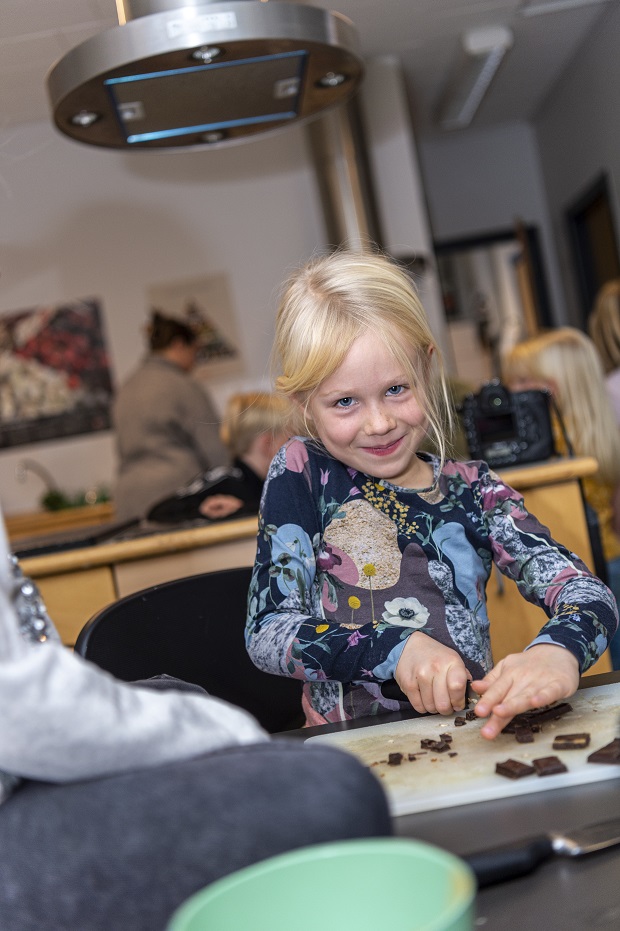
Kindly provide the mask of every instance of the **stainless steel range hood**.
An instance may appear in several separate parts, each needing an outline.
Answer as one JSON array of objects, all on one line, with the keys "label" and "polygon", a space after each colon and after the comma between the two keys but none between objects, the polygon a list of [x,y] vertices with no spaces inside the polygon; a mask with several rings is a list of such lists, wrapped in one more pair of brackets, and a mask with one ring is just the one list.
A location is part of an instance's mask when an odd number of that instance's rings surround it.
[{"label": "stainless steel range hood", "polygon": [[354,26],[347,18],[320,8],[281,0],[232,0],[228,3],[205,0],[117,0],[119,26],[90,38],[66,54],[48,73],[47,83],[55,124],[61,132],[83,143],[119,149],[153,149],[230,144],[307,119],[348,99],[358,86],[363,72]]}]

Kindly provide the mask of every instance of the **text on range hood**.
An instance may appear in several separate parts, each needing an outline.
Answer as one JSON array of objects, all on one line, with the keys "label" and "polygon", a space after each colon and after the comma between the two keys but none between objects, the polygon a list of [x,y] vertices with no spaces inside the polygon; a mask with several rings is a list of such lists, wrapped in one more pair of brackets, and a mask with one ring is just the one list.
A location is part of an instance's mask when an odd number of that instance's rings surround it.
[{"label": "text on range hood", "polygon": [[150,149],[229,144],[306,119],[349,98],[359,85],[363,71],[355,29],[347,18],[320,8],[281,0],[232,0],[228,3],[205,0],[117,0],[120,25],[93,37],[74,48],[52,67],[46,79],[55,123],[60,131],[83,143],[112,148]]}]

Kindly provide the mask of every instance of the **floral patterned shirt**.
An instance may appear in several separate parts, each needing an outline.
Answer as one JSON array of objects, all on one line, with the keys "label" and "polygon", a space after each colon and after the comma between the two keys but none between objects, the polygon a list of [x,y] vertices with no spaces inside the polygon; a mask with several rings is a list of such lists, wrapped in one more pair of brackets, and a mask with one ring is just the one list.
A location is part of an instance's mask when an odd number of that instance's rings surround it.
[{"label": "floral patterned shirt", "polygon": [[380,684],[392,677],[407,639],[417,629],[458,651],[474,678],[482,677],[492,666],[485,588],[493,565],[516,582],[523,596],[544,610],[549,619],[533,643],[556,643],[572,651],[584,672],[605,650],[618,623],[617,605],[609,589],[591,573],[579,558],[551,538],[549,531],[525,509],[523,499],[483,462],[446,461],[441,471],[436,456],[418,453],[433,465],[434,485],[424,490],[405,489],[350,469],[305,439],[293,438],[275,456],[265,485],[259,518],[257,557],[250,589],[246,644],[253,663],[267,672],[305,680],[303,702],[308,724],[321,724],[400,709],[400,703],[382,696]]}]

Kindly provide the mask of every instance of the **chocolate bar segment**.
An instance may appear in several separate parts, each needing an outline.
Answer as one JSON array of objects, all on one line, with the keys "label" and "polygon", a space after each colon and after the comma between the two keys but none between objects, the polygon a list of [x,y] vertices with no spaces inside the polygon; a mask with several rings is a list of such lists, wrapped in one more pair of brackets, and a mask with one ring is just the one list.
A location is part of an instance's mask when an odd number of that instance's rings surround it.
[{"label": "chocolate bar segment", "polygon": [[561,735],[557,735],[554,739],[551,749],[558,750],[563,750],[584,749],[588,747],[590,743],[590,734],[586,732]]},{"label": "chocolate bar segment", "polygon": [[517,727],[523,726],[529,727],[534,731],[534,725],[537,725],[558,719],[565,714],[573,710],[571,705],[566,702],[561,702],[554,705],[546,706],[516,715],[503,730],[504,733],[515,733]]},{"label": "chocolate bar segment", "polygon": [[587,757],[587,761],[593,763],[620,763],[620,738],[616,738],[608,744],[600,748],[592,753]]},{"label": "chocolate bar segment", "polygon": [[567,772],[568,770],[564,763],[557,756],[549,756],[532,760],[532,764],[538,776],[545,776]]},{"label": "chocolate bar segment", "polygon": [[495,769],[496,773],[511,779],[518,779],[535,773],[534,767],[519,761],[510,758],[502,762],[496,763]]}]

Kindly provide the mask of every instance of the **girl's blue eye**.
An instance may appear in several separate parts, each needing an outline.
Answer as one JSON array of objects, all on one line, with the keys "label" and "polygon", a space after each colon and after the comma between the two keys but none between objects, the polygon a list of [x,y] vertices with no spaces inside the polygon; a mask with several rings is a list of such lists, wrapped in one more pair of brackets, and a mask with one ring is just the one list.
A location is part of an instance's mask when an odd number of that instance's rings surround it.
[{"label": "girl's blue eye", "polygon": [[336,403],[336,407],[346,408],[350,407],[354,400],[350,397],[340,398]]},{"label": "girl's blue eye", "polygon": [[386,393],[392,396],[396,396],[400,394],[405,390],[403,385],[395,385],[390,387]]}]

